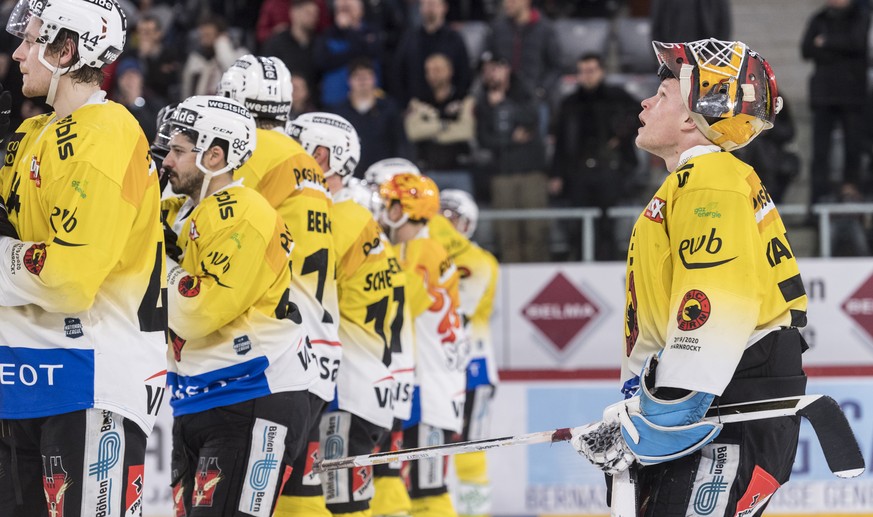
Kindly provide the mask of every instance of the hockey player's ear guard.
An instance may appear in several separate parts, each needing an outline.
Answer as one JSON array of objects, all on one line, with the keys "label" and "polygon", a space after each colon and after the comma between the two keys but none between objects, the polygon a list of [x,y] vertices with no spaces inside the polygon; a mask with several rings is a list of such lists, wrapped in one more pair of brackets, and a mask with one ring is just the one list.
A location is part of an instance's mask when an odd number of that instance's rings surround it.
[{"label": "hockey player's ear guard", "polygon": [[679,80],[682,98],[687,100],[686,108],[702,133],[713,143],[728,151],[743,147],[763,131],[772,127],[777,113],[781,110],[783,100],[779,97],[775,76],[769,64],[756,52],[750,49],[743,42],[708,39],[685,43],[671,43],[653,42],[653,47],[661,66],[660,77],[670,77],[666,70]]},{"label": "hockey player's ear guard", "polygon": [[[621,424],[621,433],[628,447],[643,466],[669,461],[691,454],[716,438],[723,426],[719,423],[702,421],[716,395],[707,393],[671,388],[655,390],[655,379],[658,360],[658,355],[652,355],[646,362],[642,376],[641,388],[636,396],[626,401],[623,411],[619,411],[617,416]],[[669,397],[659,398],[660,393],[670,393]],[[604,419],[611,417],[605,414]]]}]

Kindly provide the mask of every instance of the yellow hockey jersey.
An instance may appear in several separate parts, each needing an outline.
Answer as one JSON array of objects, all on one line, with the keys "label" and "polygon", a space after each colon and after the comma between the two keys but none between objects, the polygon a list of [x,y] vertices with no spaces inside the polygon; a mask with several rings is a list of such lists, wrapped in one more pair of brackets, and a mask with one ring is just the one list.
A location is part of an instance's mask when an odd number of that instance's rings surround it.
[{"label": "yellow hockey jersey", "polygon": [[296,241],[292,256],[292,281],[291,300],[299,306],[319,367],[319,379],[311,390],[328,402],[333,399],[336,374],[343,354],[338,335],[339,313],[336,283],[336,254],[333,243],[331,214],[332,202],[320,167],[297,141],[278,131],[257,129],[257,146],[251,158],[233,174],[236,179],[242,179],[244,184],[260,193],[279,213]]},{"label": "yellow hockey jersey", "polygon": [[699,146],[684,152],[677,171],[671,172],[635,223],[628,252],[626,286],[626,318],[622,381],[639,375],[644,361],[649,355],[663,350],[656,381],[658,386],[677,387],[720,395],[730,380],[745,349],[776,328],[805,325],[807,298],[794,255],[786,235],[785,227],[772,200],[753,169],[730,154],[712,146]]},{"label": "yellow hockey jersey", "polygon": [[443,429],[460,432],[462,426],[463,408],[466,391],[466,365],[469,345],[466,340],[458,311],[458,271],[445,249],[434,239],[430,238],[427,227],[423,227],[419,234],[413,240],[394,246],[400,265],[407,273],[407,284],[406,295],[414,320],[416,359],[416,381],[420,389],[422,422]]},{"label": "yellow hockey jersey", "polygon": [[100,91],[70,115],[58,121],[53,113],[27,119],[6,141],[5,163],[0,171],[0,191],[21,241],[0,237],[0,363],[4,363],[4,380],[0,386],[0,419],[41,417],[93,407],[118,412],[149,433],[164,394],[167,313],[163,242],[160,218],[158,175],[149,153],[149,144],[137,122],[122,105],[105,101]]},{"label": "yellow hockey jersey", "polygon": [[177,416],[227,405],[278,392],[309,389],[316,375],[299,313],[289,300],[290,258],[295,243],[280,217],[258,193],[236,182],[195,205],[185,198],[168,198],[161,204],[178,237],[178,244],[184,251],[180,265],[169,260],[169,322],[172,344],[169,360],[168,383],[171,389],[171,403]]},{"label": "yellow hockey jersey", "polygon": [[[498,376],[491,337],[490,323],[499,271],[498,262],[494,256],[468,239],[456,229],[450,220],[441,215],[437,215],[428,222],[428,228],[432,237],[444,247],[458,269],[459,275],[459,311],[464,321],[470,340],[470,367],[477,369],[468,375],[468,388],[473,384],[497,384]],[[484,372],[477,371],[484,368]]]},{"label": "yellow hockey jersey", "polygon": [[402,323],[402,312],[398,320],[398,308],[403,298],[403,287],[395,284],[396,267],[390,261],[394,256],[393,248],[368,210],[349,198],[333,205],[333,234],[337,255],[337,279],[340,314],[339,336],[343,346],[343,359],[337,378],[338,407],[390,430],[393,419],[393,378],[390,372],[392,342],[400,339],[399,328],[395,334],[394,326]]}]

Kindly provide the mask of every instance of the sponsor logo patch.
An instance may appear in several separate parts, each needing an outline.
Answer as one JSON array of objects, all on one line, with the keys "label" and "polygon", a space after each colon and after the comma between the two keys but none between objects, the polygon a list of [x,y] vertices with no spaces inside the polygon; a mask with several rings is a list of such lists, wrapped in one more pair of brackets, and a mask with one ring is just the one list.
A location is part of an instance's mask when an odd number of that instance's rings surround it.
[{"label": "sponsor logo patch", "polygon": [[214,496],[217,486],[224,478],[222,475],[222,470],[218,464],[218,457],[199,457],[198,466],[194,479],[194,485],[192,497],[192,507],[212,507],[214,502]]},{"label": "sponsor logo patch", "polygon": [[649,204],[648,204],[644,213],[645,217],[657,223],[662,223],[664,219],[663,209],[666,207],[666,201],[657,197],[653,197]]},{"label": "sponsor logo patch", "polygon": [[280,466],[284,452],[284,445],[287,427],[262,419],[256,419],[252,431],[251,448],[238,509],[240,511],[255,517],[269,517],[272,512],[272,505],[274,496],[279,484]]},{"label": "sponsor logo patch", "polygon": [[697,472],[692,490],[690,506],[686,514],[704,516],[719,516],[724,515],[730,498],[729,492],[735,478],[739,461],[739,446],[735,444],[709,444],[702,449]]},{"label": "sponsor logo patch", "polygon": [[233,348],[237,355],[244,355],[250,351],[252,347],[251,341],[247,335],[234,338]]},{"label": "sponsor logo patch", "polygon": [[737,503],[737,511],[734,517],[749,517],[755,514],[756,510],[768,501],[781,485],[767,472],[756,464],[752,476],[746,491]]},{"label": "sponsor logo patch", "polygon": [[711,311],[711,305],[707,296],[700,290],[693,289],[689,291],[684,295],[679,307],[679,311],[677,317],[678,329],[685,331],[692,331],[701,327],[708,321]]},{"label": "sponsor logo patch", "polygon": [[144,465],[132,465],[128,467],[128,482],[125,494],[125,517],[139,517],[142,513],[142,498],[144,478]]}]

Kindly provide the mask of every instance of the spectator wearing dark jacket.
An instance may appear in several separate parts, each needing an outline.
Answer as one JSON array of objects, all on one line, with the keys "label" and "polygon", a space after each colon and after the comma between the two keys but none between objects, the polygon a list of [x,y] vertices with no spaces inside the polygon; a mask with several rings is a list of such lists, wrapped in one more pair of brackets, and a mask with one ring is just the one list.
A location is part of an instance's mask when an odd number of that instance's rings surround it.
[{"label": "spectator wearing dark jacket", "polygon": [[397,104],[382,91],[377,88],[375,70],[372,62],[366,58],[360,58],[350,63],[348,74],[349,92],[347,98],[341,103],[328,107],[328,111],[341,115],[354,126],[360,138],[361,148],[360,161],[356,169],[356,175],[362,178],[364,172],[371,164],[384,158],[397,157],[410,158],[410,151],[403,127],[402,114]]},{"label": "spectator wearing dark jacket", "polygon": [[561,49],[552,23],[537,10],[531,7],[531,0],[503,0],[503,14],[492,22],[485,46],[486,50],[508,59],[513,72],[539,100],[546,100],[557,85],[560,74],[560,60]]},{"label": "spectator wearing dark jacket", "polygon": [[732,27],[730,0],[653,0],[650,15],[652,35],[652,40],[666,42],[687,42],[710,38],[715,38],[721,40],[730,40]]},{"label": "spectator wearing dark jacket", "polygon": [[[494,208],[542,208],[548,204],[547,179],[545,172],[545,145],[539,131],[539,105],[524,83],[513,74],[506,59],[486,53],[482,66],[482,91],[476,96],[476,133],[479,146],[490,156],[476,176],[481,189],[484,178],[490,178],[490,197]],[[524,222],[512,221],[497,222],[496,227],[501,262],[535,262],[548,260],[548,223],[541,220],[529,220]]]},{"label": "spectator wearing dark jacket", "polygon": [[454,72],[452,83],[456,92],[462,96],[467,93],[471,80],[470,62],[465,44],[459,33],[446,25],[445,18],[448,6],[445,0],[419,0],[421,26],[408,29],[402,38],[394,57],[394,66],[391,83],[389,89],[394,97],[404,106],[413,98],[422,99],[430,90],[426,80],[424,62],[430,56],[437,53],[447,56]]},{"label": "spectator wearing dark jacket", "polygon": [[369,58],[373,64],[378,84],[383,49],[380,33],[364,21],[364,6],[361,0],[334,0],[334,24],[316,39],[313,58],[321,74],[321,93],[320,102],[323,107],[343,102],[349,91],[349,64],[356,59],[363,57]]},{"label": "spectator wearing dark jacket", "polygon": [[813,60],[814,68],[809,85],[809,97],[813,115],[811,186],[811,204],[823,197],[834,193],[830,180],[830,163],[833,131],[838,126],[842,128],[844,153],[843,182],[857,183],[860,173],[862,137],[864,119],[863,115],[867,92],[867,37],[870,20],[868,13],[851,0],[827,0],[825,7],[815,13],[808,22],[801,46],[803,58]]},{"label": "spectator wearing dark jacket", "polygon": [[313,45],[319,17],[319,8],[317,0],[294,0],[290,12],[291,23],[288,29],[274,34],[264,43],[261,55],[275,57],[284,63],[294,77],[303,77],[311,90],[316,86],[316,74],[313,59]]}]

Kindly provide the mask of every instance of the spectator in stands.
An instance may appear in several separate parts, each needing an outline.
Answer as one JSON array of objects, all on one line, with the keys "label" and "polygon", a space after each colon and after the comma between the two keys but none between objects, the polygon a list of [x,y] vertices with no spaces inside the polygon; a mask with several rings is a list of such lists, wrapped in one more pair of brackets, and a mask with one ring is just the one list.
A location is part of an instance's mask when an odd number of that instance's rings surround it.
[{"label": "spectator in stands", "polygon": [[180,53],[164,45],[164,32],[159,18],[149,14],[144,14],[139,18],[136,27],[137,44],[135,50],[145,81],[145,89],[158,96],[169,101],[177,101],[179,97],[179,77],[182,66],[179,59]]},{"label": "spectator in stands", "polygon": [[267,39],[262,48],[262,55],[276,57],[284,63],[294,77],[301,77],[305,79],[311,90],[316,84],[315,66],[313,60],[313,44],[320,14],[318,2],[314,0],[294,0],[290,8],[290,24],[286,30],[275,33]]},{"label": "spectator in stands", "polygon": [[830,180],[831,170],[831,154],[833,131],[838,127],[842,130],[844,155],[842,182],[858,183],[859,178],[864,126],[863,112],[866,103],[867,87],[867,42],[870,19],[868,13],[851,0],[826,0],[825,5],[810,18],[802,41],[801,48],[804,59],[812,60],[814,68],[809,85],[809,97],[813,115],[812,144],[811,189],[810,202],[814,204],[822,197],[833,192]]},{"label": "spectator in stands", "polygon": [[753,167],[772,198],[777,204],[781,204],[788,187],[800,171],[801,164],[799,155],[786,147],[794,140],[796,130],[795,125],[788,102],[783,97],[783,106],[776,120],[772,129],[763,132],[746,146],[733,152],[737,157]]},{"label": "spectator in stands", "polygon": [[345,101],[349,90],[349,63],[363,56],[369,58],[373,64],[377,80],[380,73],[383,47],[379,32],[367,24],[364,19],[364,8],[362,0],[334,0],[334,26],[330,27],[316,39],[314,51],[314,60],[322,75],[320,103],[325,107]]},{"label": "spectator in stands", "polygon": [[115,70],[116,80],[116,88],[114,99],[119,103],[125,106],[138,121],[149,142],[153,141],[157,130],[156,123],[158,111],[167,104],[164,99],[155,96],[144,87],[144,76],[138,59],[134,57],[129,57],[121,60]]},{"label": "spectator in stands", "polygon": [[[561,49],[552,23],[536,9],[531,7],[531,0],[504,0],[501,16],[497,17],[491,24],[485,47],[487,51],[507,58],[515,75],[520,79],[542,104],[546,108],[550,99],[550,95],[557,87],[560,74],[560,59]],[[545,111],[540,114],[540,129],[547,127],[548,117],[543,115]]]},{"label": "spectator in stands", "polygon": [[[264,0],[259,12],[256,30],[256,39],[258,44],[262,45],[274,35],[288,30],[293,19],[293,7],[297,0]],[[331,21],[328,6],[326,0],[314,0],[318,6],[319,14],[315,32],[321,32],[330,26]],[[268,55],[266,51],[262,50],[262,55]]]},{"label": "spectator in stands", "polygon": [[[861,214],[836,214],[831,216],[830,222],[831,238],[831,256],[870,256],[870,244],[868,238],[868,218]],[[839,194],[835,199],[821,198],[824,202],[853,203],[862,203],[866,201],[858,188],[853,183],[844,183],[840,188]]]},{"label": "spectator in stands", "polygon": [[455,91],[462,96],[466,94],[470,85],[472,72],[466,46],[460,34],[446,24],[445,19],[448,7],[447,0],[419,0],[421,27],[411,27],[405,32],[394,58],[394,69],[391,75],[393,81],[389,85],[391,93],[402,105],[406,105],[411,98],[423,99],[427,96],[431,88],[426,80],[424,63],[428,56],[439,52],[449,59],[453,71],[452,84]]},{"label": "spectator in stands", "polygon": [[411,153],[404,132],[401,112],[397,104],[381,90],[377,88],[375,67],[371,60],[365,57],[354,60],[348,67],[348,96],[343,102],[329,107],[328,111],[341,115],[353,125],[361,139],[361,155],[356,174],[361,177],[371,164],[384,158],[395,157],[409,158]]},{"label": "spectator in stands", "polygon": [[[633,142],[639,125],[639,105],[623,88],[604,84],[605,72],[601,55],[585,54],[578,59],[576,76],[577,90],[563,100],[556,115],[555,134],[555,151],[549,189],[551,194],[564,196],[571,206],[599,207],[604,211],[632,193],[629,186],[638,163]],[[604,260],[616,259],[611,221],[605,215],[597,221],[597,258]],[[578,253],[581,248],[579,224],[568,231],[571,253]],[[579,255],[572,258],[581,259]]]},{"label": "spectator in stands", "polygon": [[430,54],[425,63],[425,74],[429,89],[422,97],[412,99],[409,103],[404,123],[408,140],[415,144],[415,155],[419,166],[437,183],[441,190],[445,188],[459,188],[468,192],[473,190],[472,179],[466,169],[469,163],[470,142],[475,136],[474,98],[457,90],[453,83],[453,66],[449,57],[440,53]]},{"label": "spectator in stands", "polygon": [[415,0],[363,0],[364,6],[364,19],[368,25],[379,33],[381,37],[385,56],[392,56],[403,33],[407,26],[408,12],[411,8],[408,4],[415,2]]},{"label": "spectator in stands", "polygon": [[222,75],[237,59],[248,52],[244,47],[236,48],[228,34],[223,20],[215,15],[202,19],[198,25],[198,47],[190,53],[182,71],[182,88],[181,97],[186,98],[193,95],[208,95],[215,94]]},{"label": "spectator in stands", "polygon": [[[506,58],[486,52],[482,60],[482,88],[475,100],[476,131],[479,147],[486,152],[487,158],[481,161],[482,169],[477,173],[478,191],[481,197],[483,179],[490,179],[490,198],[494,208],[543,208],[548,203],[547,180],[545,173],[545,146],[539,131],[538,103],[526,84],[517,78]],[[500,259],[504,262],[544,261],[549,259],[548,223],[540,220],[498,222],[496,228]]]},{"label": "spectator in stands", "polygon": [[624,0],[543,0],[541,4],[543,11],[549,16],[554,19],[559,18],[602,18],[611,17],[617,13],[624,3]]},{"label": "spectator in stands", "polygon": [[311,95],[312,90],[308,82],[303,78],[296,75],[292,75],[292,107],[289,116],[289,121],[302,114],[318,110]]},{"label": "spectator in stands", "polygon": [[452,22],[485,21],[491,21],[497,14],[500,8],[501,0],[447,0],[448,6],[447,21]]},{"label": "spectator in stands", "polygon": [[730,40],[732,30],[731,7],[729,0],[652,0],[650,15],[652,36],[653,41],[669,42],[684,41],[695,41],[708,38],[715,38],[721,40]]}]

